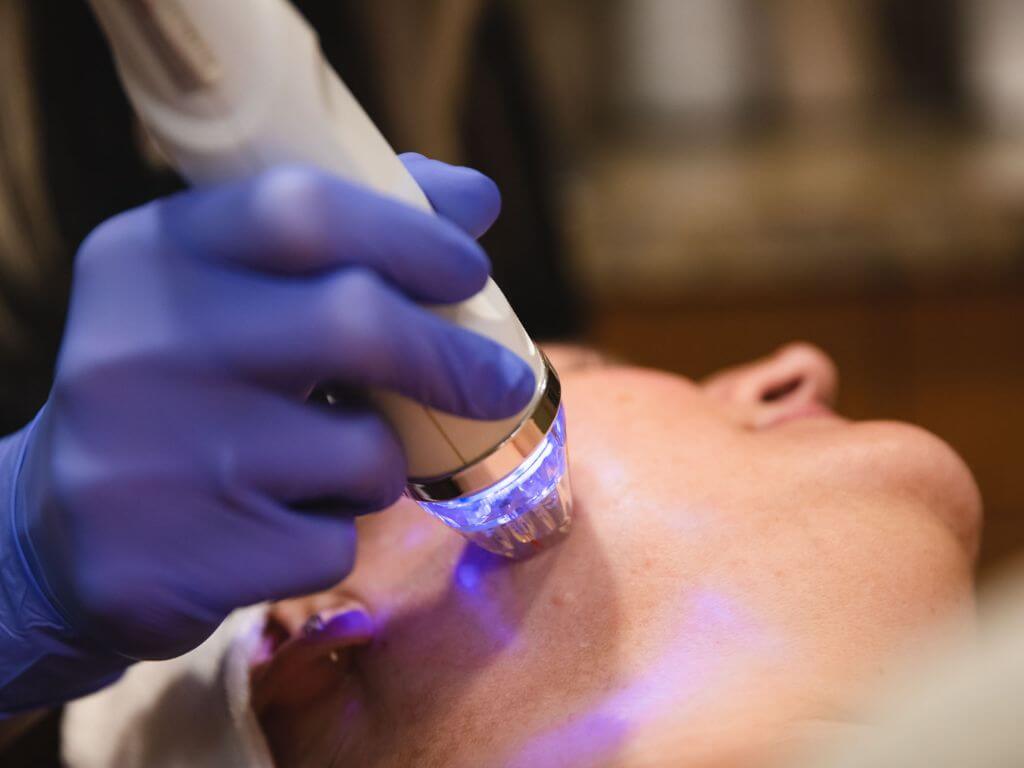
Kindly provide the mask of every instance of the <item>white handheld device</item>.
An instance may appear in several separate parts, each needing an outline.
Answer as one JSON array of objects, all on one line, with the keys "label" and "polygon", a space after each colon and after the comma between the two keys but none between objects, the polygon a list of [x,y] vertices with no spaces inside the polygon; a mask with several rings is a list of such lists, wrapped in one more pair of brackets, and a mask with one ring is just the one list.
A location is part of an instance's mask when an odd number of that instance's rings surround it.
[{"label": "white handheld device", "polygon": [[[314,165],[425,210],[432,210],[427,198],[323,56],[315,32],[287,0],[89,0],[112,47],[123,84],[143,124],[179,172],[195,186],[246,177],[284,162]],[[374,401],[398,431],[408,459],[410,494],[431,512],[484,548],[512,558],[524,557],[560,539],[570,528],[571,511],[560,388],[555,371],[527,334],[500,289],[491,281],[478,295],[459,305],[429,308],[446,319],[503,344],[532,366],[538,385],[531,403],[515,417],[498,421],[468,420],[432,410],[392,392],[372,392]]]}]

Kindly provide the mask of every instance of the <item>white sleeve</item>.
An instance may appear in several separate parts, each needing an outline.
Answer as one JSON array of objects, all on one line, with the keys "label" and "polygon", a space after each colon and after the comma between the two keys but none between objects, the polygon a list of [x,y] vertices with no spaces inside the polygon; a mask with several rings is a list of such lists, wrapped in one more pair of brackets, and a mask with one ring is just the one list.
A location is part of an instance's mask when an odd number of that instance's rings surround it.
[{"label": "white sleeve", "polygon": [[70,768],[273,768],[273,761],[250,704],[249,664],[261,642],[266,610],[261,606],[234,613],[199,649],[172,661],[140,663],[131,668],[119,682],[104,690],[67,706],[62,727],[62,760]]}]

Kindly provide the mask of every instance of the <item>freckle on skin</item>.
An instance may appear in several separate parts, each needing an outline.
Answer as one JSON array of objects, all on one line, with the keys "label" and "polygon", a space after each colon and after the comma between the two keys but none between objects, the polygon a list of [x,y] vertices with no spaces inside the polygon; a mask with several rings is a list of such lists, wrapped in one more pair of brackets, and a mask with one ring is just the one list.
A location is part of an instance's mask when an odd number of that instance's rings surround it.
[{"label": "freckle on skin", "polygon": [[563,608],[574,602],[574,595],[570,592],[565,592],[563,593],[559,593],[552,596],[550,601],[552,606]]}]

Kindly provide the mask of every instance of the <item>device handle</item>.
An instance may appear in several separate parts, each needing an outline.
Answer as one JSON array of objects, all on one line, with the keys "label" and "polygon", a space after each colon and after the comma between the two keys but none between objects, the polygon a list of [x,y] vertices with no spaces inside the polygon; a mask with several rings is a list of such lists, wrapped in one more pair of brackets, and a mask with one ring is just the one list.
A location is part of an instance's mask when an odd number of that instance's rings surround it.
[{"label": "device handle", "polygon": [[[245,177],[281,163],[312,164],[427,211],[431,209],[426,197],[371,120],[324,58],[315,32],[286,0],[89,0],[110,41],[124,86],[144,125],[172,163],[192,183],[198,185]],[[394,393],[378,392],[373,395],[400,435],[407,454],[410,478],[434,478],[459,470],[503,443],[535,407],[544,388],[544,360],[497,285],[491,280],[477,296],[457,305],[428,308],[438,315],[506,346],[529,364],[537,377],[537,394],[524,411],[509,419],[488,422],[469,420],[431,410]]]}]

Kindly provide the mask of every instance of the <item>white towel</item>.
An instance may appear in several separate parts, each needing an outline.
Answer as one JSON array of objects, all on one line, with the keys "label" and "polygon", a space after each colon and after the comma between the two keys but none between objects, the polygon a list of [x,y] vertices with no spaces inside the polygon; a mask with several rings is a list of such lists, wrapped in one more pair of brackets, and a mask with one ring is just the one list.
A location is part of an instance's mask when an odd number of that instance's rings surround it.
[{"label": "white towel", "polygon": [[267,608],[261,606],[234,613],[201,647],[179,659],[136,664],[116,685],[67,706],[62,729],[62,756],[68,768],[273,768],[273,760],[250,705],[249,664],[260,644]]}]

